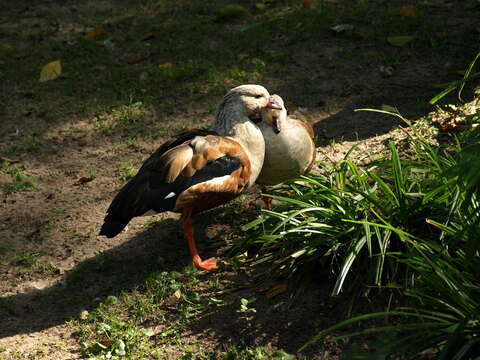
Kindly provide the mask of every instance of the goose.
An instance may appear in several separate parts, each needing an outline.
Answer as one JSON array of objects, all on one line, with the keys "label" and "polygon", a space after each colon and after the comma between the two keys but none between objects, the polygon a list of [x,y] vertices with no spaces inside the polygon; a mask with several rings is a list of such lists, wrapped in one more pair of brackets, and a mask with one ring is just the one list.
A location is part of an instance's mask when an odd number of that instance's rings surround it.
[{"label": "goose", "polygon": [[193,215],[226,203],[244,192],[255,183],[263,165],[265,145],[262,133],[258,127],[250,118],[258,117],[264,108],[280,108],[269,101],[270,93],[261,85],[242,85],[229,90],[219,105],[214,124],[214,131],[201,130],[197,129],[181,133],[175,138],[163,144],[145,161],[135,176],[121,188],[109,207],[99,234],[112,238],[121,232],[133,217],[168,211],[180,213],[182,223],[194,265],[199,269],[209,271],[217,268],[217,263],[214,257],[202,261],[196,247],[194,231],[191,221]]},{"label": "goose", "polygon": [[[266,152],[263,166],[261,172],[256,181],[262,188],[263,193],[267,185],[274,185],[299,176],[310,171],[314,163],[316,156],[316,148],[313,138],[314,134],[313,129],[310,124],[299,120],[288,117],[283,99],[278,95],[275,94],[270,97],[271,104],[279,106],[271,106],[262,110],[261,114],[262,120],[258,125],[264,137]],[[267,209],[271,209],[271,198],[263,196],[263,200]]]}]

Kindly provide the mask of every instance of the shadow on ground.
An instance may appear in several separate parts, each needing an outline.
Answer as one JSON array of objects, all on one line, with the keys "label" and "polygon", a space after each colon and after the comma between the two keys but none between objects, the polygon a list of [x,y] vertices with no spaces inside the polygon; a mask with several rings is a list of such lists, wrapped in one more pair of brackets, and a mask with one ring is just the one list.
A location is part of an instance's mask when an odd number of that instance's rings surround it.
[{"label": "shadow on ground", "polygon": [[61,324],[72,318],[77,318],[82,310],[90,310],[94,308],[109,295],[118,295],[123,291],[128,291],[143,284],[146,276],[152,272],[163,271],[179,270],[189,264],[190,258],[185,241],[176,221],[172,219],[166,219],[133,238],[94,257],[80,263],[65,274],[64,280],[49,288],[39,291],[24,293],[2,298],[0,313],[2,324],[0,328],[0,337],[4,337],[41,330]]}]

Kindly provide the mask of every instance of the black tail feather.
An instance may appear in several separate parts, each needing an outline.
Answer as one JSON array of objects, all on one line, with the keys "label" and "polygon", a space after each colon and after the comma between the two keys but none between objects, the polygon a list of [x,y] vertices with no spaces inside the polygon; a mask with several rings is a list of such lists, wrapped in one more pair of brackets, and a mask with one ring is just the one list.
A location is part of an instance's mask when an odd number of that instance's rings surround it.
[{"label": "black tail feather", "polygon": [[101,228],[99,235],[103,235],[109,238],[112,238],[119,234],[125,227],[128,223],[128,221],[126,222],[119,219],[116,219],[112,214],[108,214],[105,218],[104,223]]}]

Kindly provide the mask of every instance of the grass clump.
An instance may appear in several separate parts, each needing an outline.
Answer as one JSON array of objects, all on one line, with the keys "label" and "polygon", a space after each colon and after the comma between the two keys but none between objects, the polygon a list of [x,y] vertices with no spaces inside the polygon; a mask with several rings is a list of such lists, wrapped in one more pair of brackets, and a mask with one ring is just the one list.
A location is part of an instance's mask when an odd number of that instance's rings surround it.
[{"label": "grass clump", "polygon": [[418,125],[411,125],[406,131],[409,135],[407,144],[390,141],[385,155],[362,166],[350,158],[354,148],[338,163],[321,175],[310,175],[291,183],[285,194],[272,196],[284,202],[280,211],[263,211],[263,216],[244,227],[252,233],[240,246],[260,248],[253,262],[272,261],[276,270],[289,277],[299,277],[330,266],[336,279],[332,294],[349,293],[347,285],[349,279],[356,284],[354,288],[368,294],[372,287],[394,289],[392,296],[401,295],[407,306],[394,311],[369,314],[350,319],[319,333],[307,346],[344,327],[376,317],[390,317],[388,325],[336,336],[336,340],[362,334],[382,333],[382,339],[371,346],[368,353],[361,350],[353,352],[357,358],[369,359],[389,355],[409,355],[432,351],[443,359],[471,359],[480,349],[479,327],[480,321],[479,262],[480,206],[478,202],[480,191],[478,180],[480,172],[480,129],[455,136],[455,141],[442,145],[434,145],[422,135]]},{"label": "grass clump", "polygon": [[9,195],[17,192],[26,191],[34,191],[37,186],[36,184],[29,175],[25,173],[23,169],[14,165],[11,165],[4,169],[3,172],[9,175],[11,180],[1,184],[3,188],[4,194]]},{"label": "grass clump", "polygon": [[[179,336],[187,325],[190,318],[195,315],[200,307],[199,298],[193,287],[199,282],[195,275],[195,271],[187,269],[183,274],[175,271],[150,274],[145,283],[143,289],[136,289],[130,292],[123,292],[118,296],[110,295],[93,311],[87,314],[83,321],[77,321],[73,323],[79,330],[79,334],[83,356],[101,356],[101,358],[115,358],[122,357],[143,359],[144,358],[162,358],[162,344],[167,344],[171,342],[179,342]],[[168,308],[176,308],[177,315],[175,319],[167,319]],[[157,324],[165,324],[159,328]]]}]

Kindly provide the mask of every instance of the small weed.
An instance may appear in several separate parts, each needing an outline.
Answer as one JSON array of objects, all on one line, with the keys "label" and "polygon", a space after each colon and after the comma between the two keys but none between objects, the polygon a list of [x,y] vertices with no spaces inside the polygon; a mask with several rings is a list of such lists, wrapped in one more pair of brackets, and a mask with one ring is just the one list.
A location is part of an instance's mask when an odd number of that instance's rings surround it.
[{"label": "small weed", "polygon": [[125,105],[113,110],[112,113],[113,117],[120,123],[124,126],[127,126],[138,123],[142,119],[144,112],[142,106],[143,106],[142,102],[136,102],[129,105]]},{"label": "small weed", "polygon": [[121,172],[121,176],[122,180],[127,181],[133,178],[136,174],[136,166],[130,161],[124,161],[117,165],[117,169]]},{"label": "small weed", "polygon": [[271,352],[267,351],[264,347],[259,347],[251,348],[242,344],[237,345],[231,345],[227,347],[225,357],[226,360],[287,360],[291,360],[295,359],[295,356],[281,351],[277,351]]},{"label": "small weed", "polygon": [[17,265],[22,266],[26,268],[30,268],[37,264],[39,260],[38,261],[39,254],[37,253],[33,253],[35,254],[22,255],[18,256],[15,258]]},{"label": "small weed", "polygon": [[249,313],[255,313],[256,311],[256,309],[252,307],[248,306],[252,303],[255,302],[256,299],[255,298],[249,299],[242,298],[240,301],[240,307],[237,311],[237,312],[246,314]]},{"label": "small weed", "polygon": [[59,269],[54,266],[46,261],[39,259],[39,253],[34,253],[32,254],[22,255],[15,257],[16,264],[22,268],[18,271],[22,274],[30,274],[35,273],[45,275],[51,275],[58,274]]},{"label": "small weed", "polygon": [[20,168],[16,166],[12,166],[3,171],[12,177],[12,182],[4,183],[3,184],[4,193],[7,195],[18,192],[25,191],[32,191],[36,189],[36,185],[34,181]]},{"label": "small weed", "polygon": [[34,359],[38,358],[46,353],[46,350],[42,348],[39,348],[32,351],[30,355],[32,359]]},{"label": "small weed", "polygon": [[[123,356],[135,358],[155,358],[157,353],[156,344],[159,341],[166,344],[174,342],[178,345],[181,344],[181,335],[188,326],[189,321],[199,312],[202,307],[199,296],[194,290],[199,281],[196,276],[196,270],[188,266],[183,273],[173,271],[152,274],[147,278],[143,290],[135,290],[129,293],[124,292],[118,296],[110,295],[105,300],[96,310],[89,313],[88,319],[82,322],[72,323],[79,328],[83,356],[100,356],[108,358],[113,358]],[[150,323],[166,323],[166,327],[158,333],[144,325]],[[165,321],[166,311],[169,307],[176,309],[177,316],[174,321]],[[149,340],[155,338],[155,342]]]}]

